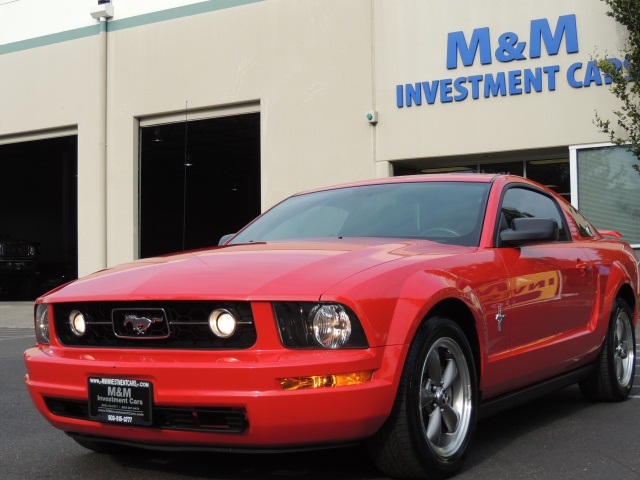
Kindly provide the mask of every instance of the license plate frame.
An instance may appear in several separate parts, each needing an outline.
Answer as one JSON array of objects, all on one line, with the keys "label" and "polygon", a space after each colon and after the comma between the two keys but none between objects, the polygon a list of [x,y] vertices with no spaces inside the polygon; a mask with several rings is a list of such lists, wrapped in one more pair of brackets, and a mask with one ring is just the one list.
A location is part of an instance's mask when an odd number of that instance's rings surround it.
[{"label": "license plate frame", "polygon": [[96,377],[89,377],[88,382],[88,407],[90,419],[104,423],[123,425],[137,425],[148,426],[152,425],[153,397],[153,386],[150,381],[130,378]]}]

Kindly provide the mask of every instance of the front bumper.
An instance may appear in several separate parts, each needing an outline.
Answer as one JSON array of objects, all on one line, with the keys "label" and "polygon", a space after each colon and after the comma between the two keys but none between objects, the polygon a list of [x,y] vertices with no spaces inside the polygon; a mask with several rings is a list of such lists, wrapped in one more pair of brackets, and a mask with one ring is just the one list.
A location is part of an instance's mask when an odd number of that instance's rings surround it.
[{"label": "front bumper", "polygon": [[[72,433],[150,446],[209,447],[245,449],[287,449],[338,444],[365,438],[375,433],[387,417],[395,399],[403,346],[392,346],[362,350],[318,351],[296,351],[283,349],[232,351],[178,351],[65,348],[54,345],[31,348],[25,352],[27,388],[37,409],[55,427]],[[199,409],[243,412],[246,421],[245,428],[227,432],[215,431],[206,425],[202,428],[122,425],[102,423],[84,418],[80,408],[71,415],[51,406],[57,401],[68,401],[80,407],[88,402],[88,381],[89,377],[115,377],[149,381],[153,386],[153,409],[186,411]],[[290,391],[283,391],[278,379],[289,377],[346,373],[369,370],[374,371],[372,380],[362,385]]]}]

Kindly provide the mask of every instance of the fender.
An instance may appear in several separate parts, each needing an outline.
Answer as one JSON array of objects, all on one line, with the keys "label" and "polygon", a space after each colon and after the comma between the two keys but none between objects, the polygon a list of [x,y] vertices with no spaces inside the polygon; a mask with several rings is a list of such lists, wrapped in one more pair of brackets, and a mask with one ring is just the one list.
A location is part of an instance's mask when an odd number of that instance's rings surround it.
[{"label": "fender", "polygon": [[397,263],[391,267],[386,263],[349,278],[326,291],[321,297],[321,301],[336,301],[349,306],[355,312],[367,333],[370,347],[409,344],[428,312],[436,305],[445,299],[459,299],[472,311],[478,332],[484,333],[482,306],[470,283],[451,272],[434,269],[415,272],[415,266],[409,265],[404,268],[398,268]]},{"label": "fender", "polygon": [[[619,296],[621,291],[627,284],[632,291],[637,291],[638,286],[625,267],[621,262],[617,261],[611,264],[609,275],[603,278],[604,295],[603,308],[601,314],[606,323],[608,322],[612,307],[615,298]],[[636,296],[630,306],[633,316],[632,322],[635,328],[638,318],[638,299]]]},{"label": "fender", "polygon": [[482,307],[471,286],[450,272],[440,271],[423,271],[413,275],[406,280],[401,291],[399,300],[391,322],[387,342],[389,344],[410,344],[418,328],[428,314],[440,303],[445,300],[455,299],[464,303],[474,317],[475,328],[478,335],[480,344],[484,344],[486,332],[484,328]]},{"label": "fender", "polygon": [[[599,304],[596,314],[594,329],[594,348],[600,349],[605,337],[613,303],[625,286],[628,285],[631,291],[638,291],[638,280],[636,272],[629,272],[623,263],[619,261],[614,261],[609,265],[600,265],[596,273],[597,277],[598,295],[596,300]],[[638,297],[632,299],[630,306],[633,316],[632,322],[635,328],[638,320],[638,310],[639,306]],[[608,240],[603,241],[612,244],[612,249],[622,249],[622,244]],[[630,257],[634,253],[627,252]]]},{"label": "fender", "polygon": [[[485,369],[489,333],[485,321],[497,313],[498,305],[505,305],[508,301],[503,292],[496,295],[495,289],[501,279],[507,280],[507,273],[504,265],[493,249],[481,249],[461,255],[447,255],[441,256],[417,255],[403,259],[404,267],[400,269],[397,261],[376,266],[351,277],[328,289],[322,296],[321,300],[342,302],[350,306],[358,316],[368,336],[370,346],[409,345],[419,326],[430,311],[443,300],[454,299],[465,305],[473,318],[480,356],[478,368]],[[416,262],[424,262],[423,269],[416,270]],[[481,297],[480,292],[486,292]],[[507,348],[505,343],[501,348]]]},{"label": "fender", "polygon": [[[480,303],[473,290],[467,283],[448,272],[442,271],[421,271],[407,275],[406,269],[397,269],[390,271],[383,265],[366,271],[371,275],[373,270],[386,270],[366,281],[349,279],[341,284],[340,291],[345,292],[345,283],[353,281],[353,291],[349,291],[343,296],[332,296],[330,290],[321,296],[323,301],[335,301],[348,305],[357,315],[367,333],[371,348],[379,347],[385,350],[381,358],[380,373],[384,376],[388,375],[393,391],[397,390],[402,372],[397,366],[405,363],[411,342],[428,313],[442,301],[454,299],[463,303],[473,316],[479,349],[478,374],[485,368],[486,361],[485,348],[486,330],[483,326],[483,315]],[[388,398],[388,411],[393,406],[393,398]],[[475,344],[475,340],[469,339],[470,343]],[[372,337],[376,332],[384,332]]]}]

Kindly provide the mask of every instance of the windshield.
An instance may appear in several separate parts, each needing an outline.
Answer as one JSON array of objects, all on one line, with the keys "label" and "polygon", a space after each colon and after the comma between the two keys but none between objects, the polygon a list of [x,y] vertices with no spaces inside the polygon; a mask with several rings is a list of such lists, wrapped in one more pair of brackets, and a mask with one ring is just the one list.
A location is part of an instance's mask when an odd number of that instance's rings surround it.
[{"label": "windshield", "polygon": [[412,182],[348,187],[311,193],[290,197],[264,214],[237,235],[229,244],[286,240],[340,237],[380,237],[425,239],[443,243],[470,246],[478,245],[487,195],[490,187],[489,183],[461,182]]}]

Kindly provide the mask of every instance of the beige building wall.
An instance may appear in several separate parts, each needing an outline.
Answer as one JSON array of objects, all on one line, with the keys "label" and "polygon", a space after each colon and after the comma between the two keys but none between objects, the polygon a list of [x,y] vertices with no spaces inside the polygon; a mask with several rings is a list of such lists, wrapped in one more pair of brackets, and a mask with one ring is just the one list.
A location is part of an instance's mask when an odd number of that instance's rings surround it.
[{"label": "beige building wall", "polygon": [[[607,6],[601,0],[541,0],[534,2],[516,2],[505,0],[482,2],[457,0],[441,2],[379,0],[374,2],[375,13],[376,95],[380,121],[377,130],[377,161],[472,154],[564,146],[609,140],[593,126],[594,110],[606,115],[614,109],[613,98],[606,86],[572,87],[567,83],[566,76],[569,67],[576,62],[588,63],[596,54],[617,54],[625,34],[614,20],[606,16]],[[510,96],[472,99],[456,102],[397,108],[395,86],[402,84],[528,69],[556,65],[561,68],[556,76],[556,90]],[[558,55],[547,55],[544,47],[540,58],[529,58],[531,20],[547,18],[553,33],[559,16],[576,15],[579,53],[566,54],[564,40]],[[446,61],[448,33],[462,31],[469,42],[475,28],[490,27],[493,63],[481,66],[478,54],[474,66],[448,69]],[[501,63],[496,59],[495,50],[500,49],[499,36],[506,32],[517,33],[519,42],[526,42],[522,53],[525,59]],[[576,79],[584,79],[584,68],[576,73]]]},{"label": "beige building wall", "polygon": [[[415,158],[430,158],[594,143],[608,140],[593,127],[594,110],[612,111],[612,98],[606,87],[570,88],[558,73],[557,91],[399,108],[396,104],[396,86],[402,84],[558,64],[563,72],[575,61],[589,62],[593,53],[617,50],[622,35],[600,0],[542,0],[531,2],[454,0],[440,3],[421,0],[266,0],[253,3],[228,1],[225,8],[189,15],[141,15],[119,20],[117,14],[102,28],[86,27],[73,38],[48,44],[47,38],[13,49],[0,44],[0,142],[5,143],[66,131],[78,132],[79,275],[136,258],[138,249],[138,126],[166,121],[188,118],[225,115],[245,110],[261,112],[262,209],[294,192],[319,186],[391,174],[390,161]],[[493,43],[502,32],[515,32],[527,42],[531,19],[547,18],[553,27],[559,15],[576,14],[580,52],[519,61],[462,67],[453,71],[446,68],[447,33],[461,30],[469,37],[475,28],[490,27]],[[364,116],[375,109],[379,115],[378,125],[371,125]]]},{"label": "beige building wall", "polygon": [[[18,52],[0,55],[0,98],[0,143],[11,143],[78,132],[78,233],[79,239],[78,260],[83,274],[105,267],[106,261],[106,193],[105,189],[104,90],[100,88],[104,82],[102,49],[101,45],[105,39],[104,33],[68,42],[47,45]],[[29,195],[28,179],[18,179],[24,186],[24,195]]]},{"label": "beige building wall", "polygon": [[137,119],[168,112],[184,120],[184,110],[213,110],[212,115],[225,115],[225,105],[232,109],[245,104],[256,104],[261,114],[262,205],[264,209],[294,192],[318,186],[374,176],[375,164],[372,151],[373,130],[364,117],[372,105],[371,5],[369,1],[271,1],[117,31],[109,34],[108,205],[108,262],[113,265],[135,257],[136,245],[120,240],[136,238],[137,170]]}]

